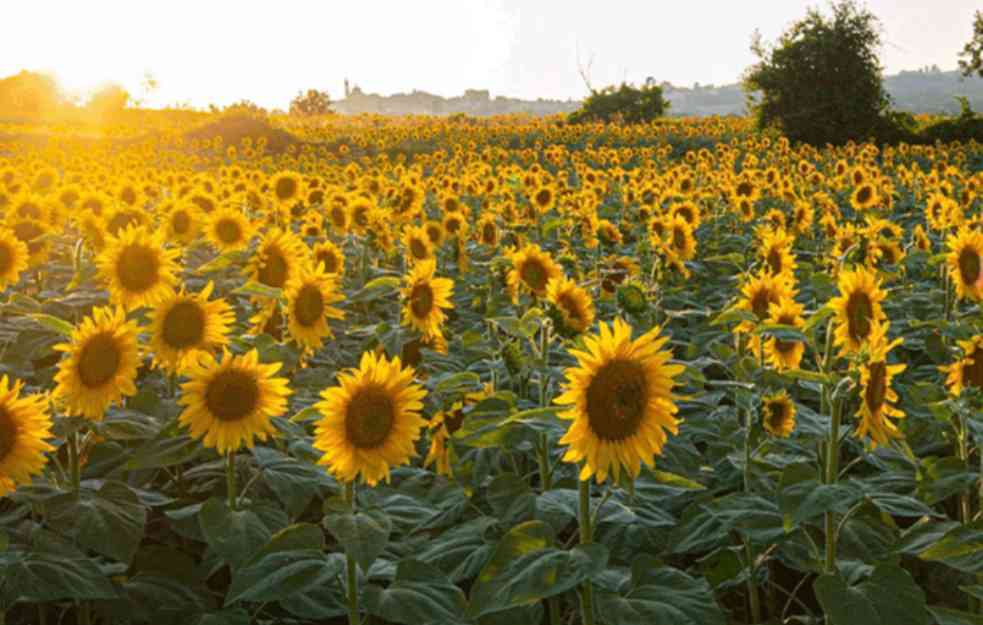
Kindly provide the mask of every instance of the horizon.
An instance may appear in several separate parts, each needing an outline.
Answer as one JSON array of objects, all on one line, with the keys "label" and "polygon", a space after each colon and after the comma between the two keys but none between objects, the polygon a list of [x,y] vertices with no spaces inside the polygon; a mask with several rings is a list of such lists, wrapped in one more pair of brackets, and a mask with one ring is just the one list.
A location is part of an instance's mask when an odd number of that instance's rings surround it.
[{"label": "horizon", "polygon": [[[464,3],[435,0],[410,6],[383,0],[341,7],[330,5],[304,8],[300,0],[285,0],[273,10],[254,3],[242,7],[223,0],[201,6],[179,0],[162,12],[158,6],[138,1],[122,6],[103,0],[85,6],[49,0],[9,8],[12,24],[37,23],[57,12],[60,20],[46,24],[52,31],[43,39],[26,27],[5,35],[11,52],[0,57],[0,76],[27,70],[51,74],[68,95],[82,99],[104,84],[119,84],[146,107],[227,105],[245,99],[269,109],[285,109],[297,92],[312,89],[328,92],[332,100],[343,100],[345,79],[365,92],[385,96],[416,91],[455,98],[469,89],[488,90],[492,95],[525,100],[579,100],[588,92],[577,66],[587,69],[594,88],[623,82],[642,83],[649,77],[681,87],[734,84],[755,60],[749,49],[755,29],[770,43],[816,2],[763,0],[749,6],[696,2],[678,7],[642,6],[623,0],[601,12],[589,13],[585,4],[546,0],[528,5],[516,0],[474,0]],[[885,76],[936,65],[944,71],[955,70],[959,49],[971,38],[974,1],[952,0],[930,8],[915,0],[872,0],[864,5],[881,20],[883,39],[880,55]],[[142,85],[148,73],[159,83],[150,93]],[[146,13],[153,7],[154,31],[145,31]],[[715,20],[707,22],[706,11],[714,11]]]}]

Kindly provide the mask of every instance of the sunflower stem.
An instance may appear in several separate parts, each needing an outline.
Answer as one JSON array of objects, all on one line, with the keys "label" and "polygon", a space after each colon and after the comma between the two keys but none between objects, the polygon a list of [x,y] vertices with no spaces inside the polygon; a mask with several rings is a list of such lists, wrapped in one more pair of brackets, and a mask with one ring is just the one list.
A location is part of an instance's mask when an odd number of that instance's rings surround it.
[{"label": "sunflower stem", "polygon": [[[831,402],[832,406],[831,415],[830,435],[828,444],[826,464],[825,484],[832,485],[837,482],[839,475],[838,465],[839,461],[839,432],[842,408],[843,403],[842,398],[834,397]],[[825,513],[826,552],[825,557],[825,574],[834,574],[836,570],[837,538],[835,515],[831,510]]]},{"label": "sunflower stem", "polygon": [[[348,618],[349,625],[360,625],[357,569],[357,565],[353,556],[346,552],[347,586]],[[348,503],[353,514],[355,513],[354,481],[350,481],[345,484],[345,489],[344,496],[346,503]]]},{"label": "sunflower stem", "polygon": [[[754,578],[754,555],[750,540],[744,539],[748,570],[747,586],[752,625],[761,621],[761,609],[759,593]],[[750,494],[752,490],[752,435],[754,422],[753,411],[749,409],[746,412],[745,453],[743,479],[745,493]],[[761,353],[764,354],[762,345]]]},{"label": "sunflower stem", "polygon": [[228,506],[230,510],[236,510],[237,493],[235,453],[231,451],[226,455],[226,474],[227,490]]},{"label": "sunflower stem", "polygon": [[71,486],[72,490],[77,493],[80,489],[81,474],[80,463],[80,447],[79,432],[75,429],[68,437],[68,442],[69,466]]},{"label": "sunflower stem", "polygon": [[550,490],[552,486],[552,476],[550,468],[549,455],[549,443],[548,436],[545,432],[540,434],[539,457],[539,467],[542,490],[544,493]]},{"label": "sunflower stem", "polygon": [[[585,545],[592,543],[593,533],[590,504],[590,479],[579,481],[579,516],[580,544]],[[582,625],[594,625],[594,614],[592,585],[590,581],[584,581],[579,593],[581,605]]]},{"label": "sunflower stem", "polygon": [[77,608],[77,617],[78,625],[90,625],[91,621],[91,617],[89,607],[89,603],[86,601],[79,601]]}]

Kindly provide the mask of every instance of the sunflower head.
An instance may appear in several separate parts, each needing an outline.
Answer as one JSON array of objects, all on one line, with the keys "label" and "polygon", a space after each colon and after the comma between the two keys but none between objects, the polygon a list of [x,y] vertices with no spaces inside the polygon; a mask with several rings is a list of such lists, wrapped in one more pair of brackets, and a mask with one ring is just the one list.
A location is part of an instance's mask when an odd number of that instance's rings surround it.
[{"label": "sunflower head", "polygon": [[529,244],[520,250],[513,252],[509,258],[512,264],[512,268],[507,277],[507,283],[513,301],[517,301],[520,291],[528,292],[538,298],[544,297],[550,280],[562,277],[562,270],[549,254],[540,249],[539,245]]},{"label": "sunflower head", "polygon": [[14,490],[18,484],[27,484],[31,482],[31,476],[41,473],[46,462],[45,453],[54,449],[47,441],[51,436],[52,423],[48,411],[48,397],[41,395],[21,395],[22,382],[11,383],[5,374],[0,380],[0,498],[4,497]]},{"label": "sunflower head", "polygon": [[948,373],[946,383],[951,393],[956,396],[960,395],[964,389],[983,389],[983,335],[978,335],[969,339],[957,342],[962,354],[957,361],[950,365],[942,367],[942,371]]},{"label": "sunflower head", "polygon": [[126,309],[157,305],[173,294],[178,278],[178,250],[164,249],[162,232],[151,234],[141,227],[128,227],[121,232],[117,238],[109,240],[96,261],[100,275],[108,287],[112,301]]},{"label": "sunflower head", "polygon": [[957,296],[961,299],[971,299],[979,302],[983,297],[983,232],[966,228],[961,228],[957,233],[950,236],[947,240],[949,252],[946,259],[951,279],[955,286]]},{"label": "sunflower head", "polygon": [[451,300],[453,288],[453,280],[435,277],[436,265],[434,259],[418,262],[405,278],[405,285],[402,290],[402,295],[405,301],[402,324],[414,328],[424,337],[432,337],[441,334],[441,328],[446,318],[445,310],[453,307]]},{"label": "sunflower head", "polygon": [[888,357],[889,351],[902,342],[901,338],[889,343],[887,337],[889,322],[876,322],[871,330],[866,352],[867,358],[860,368],[861,402],[857,415],[861,419],[856,431],[857,438],[869,437],[873,448],[887,444],[891,439],[900,438],[902,434],[890,418],[900,419],[906,415],[893,404],[898,401],[898,396],[891,386],[892,379],[907,367],[903,364],[890,364]]},{"label": "sunflower head", "polygon": [[338,385],[321,392],[322,400],[316,405],[322,416],[316,427],[314,447],[324,453],[319,462],[341,481],[350,482],[360,477],[370,486],[388,478],[391,467],[405,464],[415,453],[415,443],[426,423],[419,414],[427,391],[413,382],[414,370],[410,367],[403,367],[398,357],[391,360],[367,351],[362,355],[358,368],[339,374]]},{"label": "sunflower head", "polygon": [[794,429],[796,421],[796,408],[786,391],[782,390],[778,393],[763,397],[761,405],[762,425],[766,432],[776,437],[785,438],[789,437]]},{"label": "sunflower head", "polygon": [[870,338],[872,329],[879,323],[886,319],[880,304],[886,297],[874,272],[861,267],[854,270],[846,270],[840,273],[838,283],[840,295],[830,300],[828,305],[834,310],[837,322],[833,343],[841,349],[841,353],[846,354],[859,352],[863,344]]},{"label": "sunflower head", "polygon": [[244,446],[252,449],[255,440],[265,440],[276,432],[271,420],[287,411],[287,398],[291,392],[286,378],[274,377],[281,367],[280,363],[261,364],[256,349],[240,356],[232,356],[226,351],[220,361],[209,353],[189,368],[188,373],[190,380],[182,385],[182,393],[179,402],[184,408],[179,418],[180,422],[189,428],[192,437],[202,439],[204,446],[215,448],[219,454],[233,453]]},{"label": "sunflower head", "polygon": [[312,350],[320,348],[325,337],[334,336],[326,320],[344,318],[344,313],[331,305],[345,299],[336,289],[336,277],[324,271],[323,266],[319,265],[315,268],[307,267],[300,267],[295,275],[285,286],[284,293],[287,303],[287,324],[290,335],[301,345]]},{"label": "sunflower head", "polygon": [[0,227],[0,291],[18,282],[21,274],[27,269],[29,261],[29,253],[27,245],[16,237],[12,231],[6,228]]},{"label": "sunflower head", "polygon": [[309,259],[309,250],[299,238],[291,232],[274,227],[263,235],[256,252],[247,269],[250,279],[273,288],[283,288],[286,284]]},{"label": "sunflower head", "polygon": [[555,327],[562,336],[572,337],[584,332],[592,326],[595,318],[595,311],[593,301],[589,293],[570,279],[562,276],[553,279],[547,284],[546,298],[550,305],[549,311]]},{"label": "sunflower head", "polygon": [[205,231],[208,241],[221,252],[243,249],[248,246],[255,230],[254,226],[242,211],[232,206],[226,206],[210,214],[205,227]]},{"label": "sunflower head", "polygon": [[660,454],[667,439],[667,432],[675,434],[678,430],[677,410],[671,390],[683,366],[668,363],[673,355],[663,347],[668,339],[659,337],[659,327],[636,339],[631,340],[631,327],[619,318],[611,326],[601,323],[599,334],[584,338],[585,351],[571,351],[578,365],[565,371],[564,391],[554,402],[567,408],[560,416],[573,422],[559,443],[570,446],[563,459],[570,462],[585,462],[579,477],[584,481],[592,476],[602,483],[610,473],[617,479],[623,470],[633,477],[639,474],[641,463],[652,465],[655,456]]},{"label": "sunflower head", "polygon": [[151,314],[151,345],[154,363],[171,372],[182,373],[205,354],[212,353],[228,344],[228,333],[235,320],[234,311],[223,299],[208,301],[214,286],[210,281],[199,294],[188,294],[183,290],[162,302]]}]

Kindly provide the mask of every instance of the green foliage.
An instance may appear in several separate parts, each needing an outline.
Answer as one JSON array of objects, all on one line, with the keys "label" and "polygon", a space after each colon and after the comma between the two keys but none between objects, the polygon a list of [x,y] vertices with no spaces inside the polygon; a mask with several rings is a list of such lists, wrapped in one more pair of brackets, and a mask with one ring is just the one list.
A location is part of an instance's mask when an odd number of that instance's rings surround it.
[{"label": "green foliage", "polygon": [[970,76],[976,74],[983,78],[983,11],[977,11],[975,12],[973,27],[973,35],[970,41],[966,43],[960,54],[959,67],[964,76]]},{"label": "green foliage", "polygon": [[329,114],[332,112],[330,96],[325,92],[314,89],[310,89],[305,92],[301,92],[290,102],[289,109],[289,114],[297,116],[312,116]]},{"label": "green foliage", "polygon": [[745,75],[745,87],[748,92],[760,92],[760,99],[752,105],[760,128],[777,125],[790,140],[817,145],[842,144],[849,140],[862,140],[881,133],[885,124],[882,115],[888,103],[881,80],[881,68],[876,52],[880,39],[877,20],[873,14],[860,8],[851,0],[847,0],[834,5],[832,15],[828,17],[814,9],[783,34],[773,48],[767,49],[757,37],[751,47],[760,60]]},{"label": "green foliage", "polygon": [[601,90],[593,90],[583,103],[581,108],[568,116],[568,121],[575,124],[601,122],[617,122],[629,124],[650,123],[663,115],[669,105],[663,96],[662,88],[654,84],[646,84],[639,88],[623,82],[619,87],[610,86]]}]

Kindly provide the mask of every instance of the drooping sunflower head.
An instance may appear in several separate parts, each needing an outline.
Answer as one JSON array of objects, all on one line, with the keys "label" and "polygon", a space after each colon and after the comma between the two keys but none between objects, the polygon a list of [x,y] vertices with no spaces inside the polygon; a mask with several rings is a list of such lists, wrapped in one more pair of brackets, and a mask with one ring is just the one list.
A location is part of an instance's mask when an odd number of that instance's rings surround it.
[{"label": "drooping sunflower head", "polygon": [[52,437],[51,430],[52,425],[48,410],[48,397],[41,395],[21,395],[22,382],[11,383],[5,374],[0,380],[0,498],[4,497],[14,490],[18,484],[27,484],[31,482],[31,476],[41,473],[46,462],[45,453],[55,449],[46,441]]},{"label": "drooping sunflower head", "polygon": [[563,276],[562,269],[547,252],[541,250],[539,246],[534,244],[529,244],[521,249],[513,252],[509,257],[513,268],[508,272],[507,280],[508,288],[513,300],[517,301],[520,291],[528,292],[538,298],[544,298],[549,281]]},{"label": "drooping sunflower head", "polygon": [[360,477],[370,486],[388,478],[391,467],[404,464],[416,454],[415,443],[426,423],[420,415],[426,391],[413,381],[414,371],[412,367],[403,367],[398,357],[388,360],[385,356],[367,352],[362,355],[358,368],[338,374],[338,385],[324,390],[317,407],[322,416],[315,429],[314,447],[324,454],[319,462],[341,481],[350,482]]},{"label": "drooping sunflower head", "polygon": [[153,307],[172,295],[177,284],[179,268],[177,261],[179,250],[164,248],[162,231],[152,234],[141,227],[127,227],[115,239],[111,239],[95,261],[101,277],[108,286],[111,301],[128,310],[145,306]]},{"label": "drooping sunflower head", "polygon": [[595,476],[598,482],[604,482],[610,473],[616,480],[623,470],[633,477],[638,475],[642,462],[650,466],[667,441],[667,432],[675,434],[678,430],[677,409],[671,390],[683,367],[669,362],[673,354],[664,348],[668,338],[659,336],[660,329],[656,328],[635,340],[631,340],[631,326],[618,318],[611,326],[601,323],[599,334],[584,338],[585,351],[572,351],[578,366],[567,369],[563,393],[554,402],[567,408],[560,416],[573,422],[559,443],[570,446],[563,459],[569,462],[585,462],[580,474],[582,480]]},{"label": "drooping sunflower head", "polygon": [[12,231],[6,228],[0,227],[0,292],[9,286],[17,283],[22,272],[27,269],[30,257],[27,245],[16,237]]},{"label": "drooping sunflower head", "polygon": [[766,432],[776,437],[785,438],[789,437],[794,430],[796,422],[796,408],[786,391],[783,390],[775,394],[762,397],[761,409],[762,425]]},{"label": "drooping sunflower head", "polygon": [[963,356],[950,365],[942,367],[942,371],[948,373],[946,383],[951,393],[956,396],[960,395],[964,389],[983,389],[983,335],[978,335],[969,339],[957,342]]},{"label": "drooping sunflower head", "polygon": [[402,290],[402,295],[405,301],[402,324],[416,329],[422,336],[427,338],[440,335],[442,326],[447,317],[443,310],[454,308],[451,299],[453,288],[453,280],[435,277],[436,265],[434,259],[418,262],[405,278],[405,285]]},{"label": "drooping sunflower head", "polygon": [[454,402],[449,409],[438,412],[429,422],[429,429],[431,441],[427,456],[424,462],[425,468],[436,464],[436,470],[439,475],[452,476],[452,449],[448,442],[462,427],[466,417],[465,408],[478,403],[494,394],[494,387],[489,383],[484,386],[481,391],[467,394],[463,400]]},{"label": "drooping sunflower head", "polygon": [[246,215],[240,210],[234,206],[227,205],[215,211],[209,215],[205,228],[205,233],[208,240],[216,249],[222,252],[244,249],[248,246],[255,231],[255,227]]},{"label": "drooping sunflower head", "polygon": [[490,213],[482,216],[477,223],[476,235],[480,243],[486,246],[493,248],[498,245],[500,237],[499,229],[497,224],[495,215]]},{"label": "drooping sunflower head", "polygon": [[841,272],[838,279],[839,295],[831,299],[828,304],[834,311],[838,323],[834,336],[834,344],[841,348],[841,353],[846,354],[858,352],[866,341],[870,338],[872,329],[886,318],[882,310],[881,303],[886,296],[875,273],[863,267],[852,270],[845,270]]},{"label": "drooping sunflower head", "polygon": [[281,367],[280,363],[261,364],[256,349],[243,355],[233,356],[226,351],[220,361],[208,353],[188,370],[189,381],[182,385],[182,395],[178,401],[184,408],[179,418],[180,423],[188,427],[193,438],[201,438],[204,445],[216,449],[219,454],[226,455],[244,447],[252,448],[255,440],[265,440],[276,432],[271,419],[281,415],[287,410],[287,398],[291,392],[286,378],[274,377]]},{"label": "drooping sunflower head", "polygon": [[331,241],[325,241],[316,244],[312,251],[312,260],[315,265],[321,264],[325,272],[339,278],[344,275],[345,269],[345,258],[339,247]]},{"label": "drooping sunflower head", "polygon": [[344,313],[331,305],[345,299],[337,290],[337,281],[335,277],[324,270],[322,265],[315,267],[301,267],[285,286],[284,293],[287,303],[287,324],[289,333],[299,344],[311,350],[320,348],[325,337],[333,336],[327,319],[344,319]]},{"label": "drooping sunflower head", "polygon": [[173,373],[184,373],[205,354],[212,353],[228,344],[228,333],[235,320],[234,312],[227,302],[221,299],[208,301],[214,287],[210,281],[203,290],[196,294],[188,294],[184,290],[166,299],[150,314],[151,345],[154,363]]},{"label": "drooping sunflower head", "polygon": [[682,217],[678,215],[672,218],[667,235],[670,249],[676,257],[683,261],[692,259],[696,254],[696,241],[693,233],[693,229],[687,221]]},{"label": "drooping sunflower head", "polygon": [[589,293],[567,277],[562,276],[549,280],[546,291],[546,299],[551,305],[550,311],[554,324],[561,335],[571,337],[584,332],[592,326],[595,318],[595,312],[593,300]]},{"label": "drooping sunflower head", "polygon": [[[773,336],[768,338],[765,347],[765,357],[768,364],[779,371],[798,368],[805,349],[804,342],[792,340],[784,340]],[[768,323],[789,326],[801,329],[806,324],[802,316],[804,307],[789,296],[784,296],[779,302],[770,304]]]},{"label": "drooping sunflower head", "polygon": [[134,383],[139,365],[138,328],[135,322],[127,321],[125,311],[121,308],[97,308],[75,328],[69,343],[56,345],[53,349],[67,353],[60,362],[54,379],[56,384],[53,397],[63,405],[67,414],[83,416],[94,421],[101,421],[105,411],[111,404],[121,401],[122,397],[134,395],[137,391]]},{"label": "drooping sunflower head", "polygon": [[294,276],[301,266],[309,261],[309,250],[304,244],[294,233],[274,227],[263,235],[256,252],[247,269],[250,279],[273,288],[283,288],[290,279]]},{"label": "drooping sunflower head", "polygon": [[983,232],[966,228],[962,228],[956,233],[947,238],[948,253],[946,259],[951,280],[955,285],[957,297],[961,299],[971,299],[977,301],[983,300]]},{"label": "drooping sunflower head", "polygon": [[889,343],[887,337],[889,322],[874,323],[868,343],[866,362],[860,367],[861,401],[857,416],[861,419],[856,431],[857,438],[869,437],[872,448],[887,444],[892,439],[901,438],[901,432],[890,418],[900,419],[906,415],[893,404],[898,401],[898,396],[891,386],[892,378],[906,368],[906,364],[889,364],[888,357],[889,351],[902,342],[901,338]]}]

